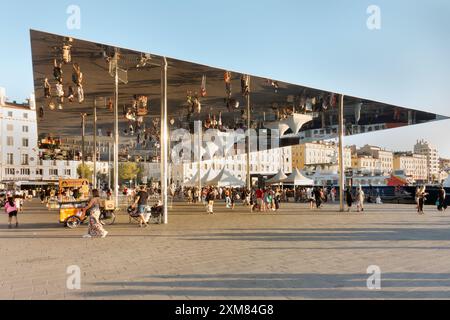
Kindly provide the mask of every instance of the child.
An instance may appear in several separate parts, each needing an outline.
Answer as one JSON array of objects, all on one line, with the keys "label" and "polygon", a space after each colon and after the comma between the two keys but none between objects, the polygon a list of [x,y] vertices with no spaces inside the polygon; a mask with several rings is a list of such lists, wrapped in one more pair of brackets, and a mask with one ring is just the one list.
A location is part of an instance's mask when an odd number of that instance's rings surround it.
[{"label": "child", "polygon": [[6,204],[5,205],[5,211],[8,215],[9,216],[8,219],[9,224],[8,228],[11,229],[12,227],[12,219],[14,216],[16,223],[16,228],[20,227],[19,226],[18,220],[17,218],[18,210],[12,197],[8,197],[8,200]]}]

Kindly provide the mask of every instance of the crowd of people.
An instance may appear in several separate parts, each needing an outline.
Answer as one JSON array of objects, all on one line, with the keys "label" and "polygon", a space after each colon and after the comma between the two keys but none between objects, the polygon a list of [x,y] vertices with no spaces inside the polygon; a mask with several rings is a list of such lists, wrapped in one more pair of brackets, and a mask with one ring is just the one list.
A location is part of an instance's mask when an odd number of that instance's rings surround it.
[{"label": "crowd of people", "polygon": [[[321,209],[326,203],[335,203],[338,198],[338,189],[334,187],[309,187],[283,188],[279,186],[253,189],[224,187],[182,188],[171,185],[170,190],[170,196],[174,198],[183,198],[190,204],[202,203],[205,207],[207,214],[214,214],[214,205],[219,201],[225,203],[225,208],[232,211],[239,204],[249,208],[251,212],[276,212],[280,210],[283,203],[293,202],[309,204],[310,209]],[[0,198],[0,207],[4,207],[5,212],[8,216],[8,228],[19,227],[18,215],[23,211],[24,200],[35,197],[40,199],[43,204],[48,203],[50,199],[56,199],[61,202],[81,200],[82,194],[79,189],[65,189],[60,192],[54,188],[48,188],[29,191],[17,190],[6,194]],[[140,227],[148,227],[149,218],[148,205],[151,196],[159,197],[161,190],[144,186],[135,189],[123,188],[123,194],[127,199],[129,210],[136,212]],[[108,233],[104,229],[100,219],[100,200],[112,200],[112,192],[108,188],[101,191],[93,190],[90,196],[88,205],[83,212],[84,216],[89,210],[89,227],[87,237],[105,237]],[[381,204],[381,198],[378,192],[374,198],[371,193],[366,194],[363,188],[360,186],[355,189],[348,187],[345,191],[345,201],[347,213],[355,208],[357,212],[365,212],[365,202]],[[426,186],[416,188],[415,199],[418,215],[424,215],[424,206],[429,196]],[[447,195],[445,189],[441,186],[438,191],[436,203],[437,210],[441,212],[446,211],[448,206],[446,200]],[[162,212],[163,205],[160,201],[152,207],[152,211]]]},{"label": "crowd of people", "polygon": [[[420,215],[424,215],[425,214],[424,209],[425,202],[427,201],[427,197],[429,196],[426,186],[419,186],[416,188],[415,199],[418,214]],[[446,200],[446,196],[447,198],[446,192],[443,186],[440,186],[438,193],[437,199],[435,204],[439,212],[444,212],[447,210],[448,206]]]}]

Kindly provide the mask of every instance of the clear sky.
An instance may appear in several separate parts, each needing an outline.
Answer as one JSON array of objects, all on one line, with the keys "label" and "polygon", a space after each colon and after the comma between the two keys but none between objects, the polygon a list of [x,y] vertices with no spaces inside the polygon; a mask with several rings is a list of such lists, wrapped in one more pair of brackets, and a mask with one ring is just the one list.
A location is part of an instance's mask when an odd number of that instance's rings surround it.
[{"label": "clear sky", "polygon": [[[450,0],[327,0],[230,0],[224,1],[202,0],[127,1],[77,0],[66,1],[58,0],[25,1],[21,0],[0,0],[2,15],[0,22],[0,86],[6,87],[8,97],[13,100],[23,101],[33,89],[29,35],[30,28],[136,49],[295,83],[434,112],[450,117]],[[442,156],[450,157],[450,121],[435,123],[347,138],[347,143],[362,145],[369,143],[397,150],[411,149],[418,138],[425,138],[439,147]],[[68,30],[66,22],[69,16],[66,11],[71,4],[81,8],[81,30]],[[381,30],[369,30],[367,8],[375,4],[381,9]]]}]

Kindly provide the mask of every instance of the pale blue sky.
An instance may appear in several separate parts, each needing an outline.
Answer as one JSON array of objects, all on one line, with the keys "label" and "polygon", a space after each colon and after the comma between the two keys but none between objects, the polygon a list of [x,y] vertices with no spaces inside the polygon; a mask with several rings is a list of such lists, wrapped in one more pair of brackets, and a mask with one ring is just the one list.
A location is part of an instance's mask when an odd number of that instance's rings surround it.
[{"label": "pale blue sky", "polygon": [[[11,100],[23,101],[33,89],[29,37],[30,28],[108,43],[268,77],[328,90],[435,112],[449,116],[450,82],[450,0],[415,1],[411,0],[308,0],[278,0],[216,1],[208,0],[122,1],[46,0],[36,1],[0,0],[2,15],[0,22],[0,86],[6,87]],[[450,157],[449,121],[349,138],[348,143],[381,145],[393,149],[410,150],[417,139],[426,138],[438,146],[443,156]],[[368,16],[366,12],[368,5],[378,5],[381,10],[381,30],[371,32],[366,25]],[[81,7],[81,30],[68,30],[66,9],[71,4]]]}]

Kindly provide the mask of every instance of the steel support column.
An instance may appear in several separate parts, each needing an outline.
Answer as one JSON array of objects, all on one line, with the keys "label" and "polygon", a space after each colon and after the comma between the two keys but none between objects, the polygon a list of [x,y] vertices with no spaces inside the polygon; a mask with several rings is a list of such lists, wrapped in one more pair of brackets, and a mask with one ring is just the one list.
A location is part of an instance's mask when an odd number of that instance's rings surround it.
[{"label": "steel support column", "polygon": [[167,73],[168,67],[167,60],[164,56],[163,61],[161,68],[161,133],[160,137],[161,153],[161,195],[163,207],[163,223],[168,225],[168,158],[169,152],[168,119],[167,96]]},{"label": "steel support column", "polygon": [[342,213],[345,209],[344,205],[345,201],[344,197],[345,195],[345,183],[346,185],[345,176],[344,150],[344,133],[345,135],[344,128],[344,95],[340,95],[339,111],[338,120],[339,124],[339,128],[338,132],[339,136],[339,146],[338,150],[339,162],[339,175],[340,197],[340,210]]},{"label": "steel support column", "polygon": [[197,138],[197,149],[198,171],[198,187],[199,193],[198,200],[201,205],[202,199],[202,155],[201,151],[202,147],[202,139],[203,141],[202,132],[202,123],[201,121],[197,121],[195,125],[196,132],[198,133]]},{"label": "steel support column", "polygon": [[247,97],[247,150],[247,156],[246,161],[247,159],[246,168],[246,180],[247,188],[251,193],[252,185],[251,176],[250,163],[251,141],[251,100],[250,96],[251,90],[251,78],[252,77],[248,76],[248,81],[249,91]]},{"label": "steel support column", "polygon": [[93,142],[94,146],[93,157],[93,183],[94,189],[97,189],[97,141],[97,102],[95,97],[94,100],[94,129]]},{"label": "steel support column", "polygon": [[[118,115],[119,95],[119,81],[118,68],[116,64],[115,73],[115,92],[114,115],[114,161],[113,165],[114,185],[114,192],[115,204],[116,208],[119,208],[119,149],[119,119]],[[118,59],[118,52],[116,51],[115,59]]]}]

